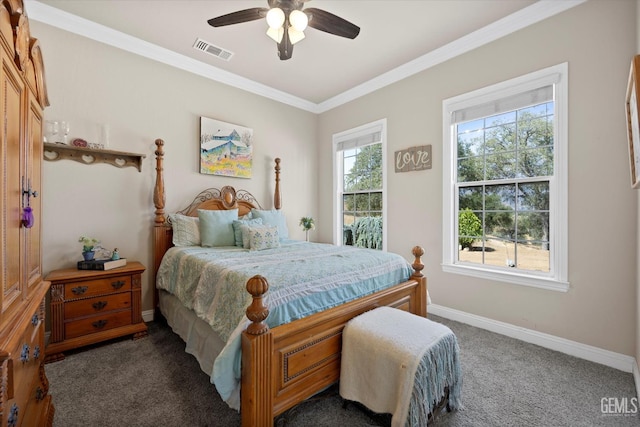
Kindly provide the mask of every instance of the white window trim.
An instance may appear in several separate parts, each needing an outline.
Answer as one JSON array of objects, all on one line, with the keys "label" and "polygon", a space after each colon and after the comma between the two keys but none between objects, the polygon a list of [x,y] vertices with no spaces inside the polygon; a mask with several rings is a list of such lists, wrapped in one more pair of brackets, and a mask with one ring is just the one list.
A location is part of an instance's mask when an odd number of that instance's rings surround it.
[{"label": "white window trim", "polygon": [[387,152],[387,119],[381,119],[376,121],[359,126],[355,128],[334,134],[332,138],[333,144],[333,207],[333,244],[341,246],[343,241],[341,223],[341,209],[338,209],[342,202],[341,197],[341,180],[343,175],[342,162],[338,162],[338,145],[343,142],[352,139],[368,134],[379,128],[381,133],[382,155],[382,190],[383,194],[382,203],[383,231],[383,251],[387,251]]},{"label": "white window trim", "polygon": [[[497,281],[564,292],[569,290],[568,273],[568,90],[568,63],[554,66],[452,98],[443,101],[443,258],[442,267],[443,271]],[[454,194],[457,167],[454,162],[458,144],[453,140],[452,113],[467,107],[488,102],[548,84],[554,84],[555,97],[554,156],[554,178],[550,181],[551,193],[550,199],[551,213],[551,222],[550,231],[553,253],[550,260],[551,270],[550,274],[542,274],[515,272],[511,269],[495,267],[487,268],[479,265],[455,263],[458,246],[454,239],[458,225],[456,211],[457,198]]]}]

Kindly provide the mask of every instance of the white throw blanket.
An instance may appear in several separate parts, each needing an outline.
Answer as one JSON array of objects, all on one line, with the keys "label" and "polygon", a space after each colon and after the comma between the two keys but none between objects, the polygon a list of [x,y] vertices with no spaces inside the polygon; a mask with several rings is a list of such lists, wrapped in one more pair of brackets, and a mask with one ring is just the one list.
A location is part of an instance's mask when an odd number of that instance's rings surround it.
[{"label": "white throw blanket", "polygon": [[387,307],[380,307],[352,319],[344,328],[341,369],[340,394],[345,399],[360,402],[374,412],[392,414],[392,427],[410,425],[415,422],[407,419],[418,366],[426,355],[424,363],[431,365],[427,367],[428,374],[423,381],[431,384],[416,384],[424,399],[437,400],[417,403],[427,407],[426,415],[443,396],[445,387],[450,386],[450,400],[453,396],[453,409],[459,406],[461,385],[461,376],[458,358],[458,348],[454,333],[446,326],[407,312]]}]

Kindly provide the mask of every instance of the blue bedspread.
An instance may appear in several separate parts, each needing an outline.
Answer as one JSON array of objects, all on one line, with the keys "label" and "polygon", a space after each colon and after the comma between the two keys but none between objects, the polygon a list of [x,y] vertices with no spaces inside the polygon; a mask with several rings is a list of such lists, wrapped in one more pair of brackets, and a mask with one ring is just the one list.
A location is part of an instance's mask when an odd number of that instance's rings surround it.
[{"label": "blue bedspread", "polygon": [[265,297],[265,303],[270,311],[267,324],[273,327],[293,321],[395,285],[408,279],[412,272],[411,265],[401,256],[381,251],[296,241],[286,241],[278,248],[259,251],[251,251],[236,247],[213,248],[195,247],[171,248],[165,255],[158,271],[156,286],[177,296],[185,306],[191,309],[212,327],[227,344],[214,363],[212,380],[223,399],[232,407],[239,409],[240,351],[240,333],[248,326],[245,311],[251,300],[251,296],[246,290],[246,281],[258,273],[266,278],[270,287]]}]

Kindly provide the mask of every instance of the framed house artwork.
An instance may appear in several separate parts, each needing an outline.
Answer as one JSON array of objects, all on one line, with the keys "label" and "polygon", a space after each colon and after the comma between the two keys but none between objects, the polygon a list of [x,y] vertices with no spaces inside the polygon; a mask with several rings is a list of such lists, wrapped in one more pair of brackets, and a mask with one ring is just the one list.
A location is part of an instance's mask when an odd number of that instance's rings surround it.
[{"label": "framed house artwork", "polygon": [[232,177],[251,178],[252,174],[252,140],[253,130],[245,127],[216,120],[211,118],[201,117],[200,130],[200,173],[205,174],[220,175]]},{"label": "framed house artwork", "polygon": [[632,61],[631,66],[627,90],[626,101],[626,109],[628,132],[628,145],[630,161],[631,182],[632,188],[636,189],[640,188],[640,121],[638,107],[638,102],[640,94],[639,80],[640,66],[640,55],[636,55]]}]

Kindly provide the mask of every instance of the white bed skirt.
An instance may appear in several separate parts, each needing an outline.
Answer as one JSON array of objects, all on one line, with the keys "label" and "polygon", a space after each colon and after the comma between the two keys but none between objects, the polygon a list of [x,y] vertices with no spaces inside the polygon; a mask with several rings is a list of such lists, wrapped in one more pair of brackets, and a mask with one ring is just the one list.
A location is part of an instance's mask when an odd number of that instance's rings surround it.
[{"label": "white bed skirt", "polygon": [[211,377],[213,370],[213,365],[214,361],[223,348],[225,344],[208,324],[197,316],[193,311],[183,306],[181,302],[173,295],[163,290],[158,290],[159,294],[159,307],[161,312],[174,332],[180,336],[186,344],[185,351],[196,358],[203,372]]}]

